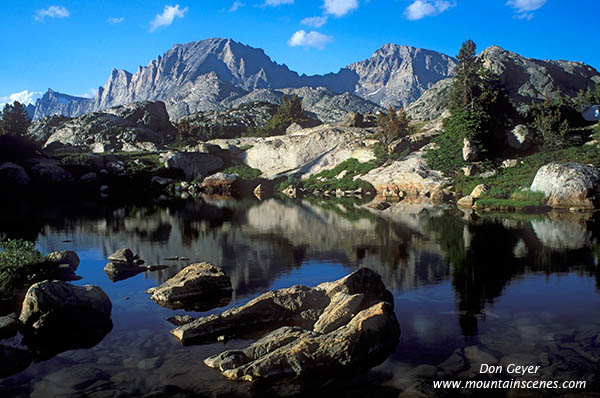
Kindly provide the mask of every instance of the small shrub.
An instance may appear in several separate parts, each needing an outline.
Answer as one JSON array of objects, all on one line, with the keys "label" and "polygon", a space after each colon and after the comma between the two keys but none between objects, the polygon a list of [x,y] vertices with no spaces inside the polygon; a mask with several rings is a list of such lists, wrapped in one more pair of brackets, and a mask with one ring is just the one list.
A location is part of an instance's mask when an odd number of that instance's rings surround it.
[{"label": "small shrub", "polygon": [[0,296],[5,297],[12,297],[16,289],[22,286],[26,286],[48,278],[50,273],[55,271],[46,264],[46,258],[36,249],[34,243],[17,239],[8,239],[4,237],[0,239],[0,245],[3,249],[0,253]]},{"label": "small shrub", "polygon": [[300,125],[305,125],[311,121],[305,114],[303,109],[301,99],[295,94],[291,96],[284,96],[282,99],[282,104],[278,107],[277,111],[267,122],[264,126],[256,128],[249,128],[247,133],[243,135],[250,136],[263,137],[286,134],[286,130],[291,124],[296,123]]},{"label": "small shrub", "polygon": [[390,145],[393,141],[400,138],[414,133],[414,128],[409,125],[409,119],[403,108],[396,111],[391,105],[386,114],[382,113],[378,114],[377,122],[378,130],[376,135],[382,147],[389,153],[391,152]]}]

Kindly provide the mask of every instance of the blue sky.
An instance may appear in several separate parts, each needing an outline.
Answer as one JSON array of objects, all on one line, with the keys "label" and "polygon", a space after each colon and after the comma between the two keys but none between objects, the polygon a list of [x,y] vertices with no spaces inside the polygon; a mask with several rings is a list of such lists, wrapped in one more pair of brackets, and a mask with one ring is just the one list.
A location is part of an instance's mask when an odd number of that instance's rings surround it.
[{"label": "blue sky", "polygon": [[38,1],[3,0],[0,16],[0,103],[15,99],[35,98],[50,88],[68,94],[89,96],[106,81],[112,68],[123,69],[133,72],[176,44],[213,37],[227,37],[264,50],[275,62],[284,63],[297,72],[309,74],[335,72],[347,64],[367,58],[384,43],[396,43],[435,50],[454,56],[465,39],[472,38],[480,50],[495,44],[528,57],[580,61],[600,69],[600,42],[598,35],[600,4],[597,0],[253,0],[197,0],[91,1],[60,0]]}]

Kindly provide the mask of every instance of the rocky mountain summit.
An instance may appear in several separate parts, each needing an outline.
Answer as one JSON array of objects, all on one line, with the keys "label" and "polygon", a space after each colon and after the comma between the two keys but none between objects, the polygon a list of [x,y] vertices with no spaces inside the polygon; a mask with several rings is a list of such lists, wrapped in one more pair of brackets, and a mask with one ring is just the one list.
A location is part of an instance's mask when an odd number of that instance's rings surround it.
[{"label": "rocky mountain summit", "polygon": [[48,88],[48,90],[36,103],[31,116],[34,121],[45,117],[49,115],[59,115],[72,116],[82,114],[88,112],[90,99],[81,97],[72,96],[60,93]]},{"label": "rocky mountain summit", "polygon": [[417,99],[423,92],[437,81],[450,76],[455,63],[451,57],[432,51],[390,44],[384,46],[366,60],[349,65],[338,72],[325,75],[301,76],[287,67],[273,62],[262,50],[241,44],[230,39],[208,39],[181,45],[177,45],[133,74],[123,70],[113,70],[104,86],[99,88],[97,95],[90,100],[56,93],[50,90],[36,105],[35,120],[53,114],[76,116],[84,113],[103,110],[118,105],[145,100],[164,102],[171,117],[176,118],[201,111],[223,109],[230,103],[262,89],[278,90],[306,87],[317,88],[322,87],[335,94],[348,94],[336,100],[337,104],[354,101],[359,108],[343,108],[344,112],[351,111],[364,112],[365,103],[361,103],[354,95],[379,105],[405,105]]}]

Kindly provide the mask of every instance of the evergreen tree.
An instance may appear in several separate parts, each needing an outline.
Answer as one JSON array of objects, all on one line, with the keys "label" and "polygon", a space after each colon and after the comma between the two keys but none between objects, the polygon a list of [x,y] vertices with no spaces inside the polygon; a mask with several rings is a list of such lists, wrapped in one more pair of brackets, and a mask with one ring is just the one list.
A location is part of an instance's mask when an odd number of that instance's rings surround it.
[{"label": "evergreen tree", "polygon": [[4,133],[15,135],[25,135],[28,127],[31,123],[31,119],[23,105],[17,101],[12,104],[6,104],[2,112],[2,128]]},{"label": "evergreen tree", "polygon": [[463,43],[457,57],[458,63],[455,72],[453,87],[450,97],[450,105],[451,111],[465,110],[470,111],[475,111],[476,101],[480,92],[480,87],[482,80],[480,73],[482,67],[482,63],[480,59],[476,57],[476,44],[470,39]]},{"label": "evergreen tree", "polygon": [[481,58],[476,56],[476,44],[470,39],[463,43],[457,57],[458,61],[449,100],[450,117],[444,121],[444,130],[436,141],[438,149],[429,152],[427,156],[430,167],[443,171],[447,175],[451,174],[463,166],[462,151],[463,142],[465,138],[474,142],[480,149],[484,157],[492,155],[501,145],[496,145],[506,127],[506,121],[514,112],[501,82],[497,76],[484,68]]}]

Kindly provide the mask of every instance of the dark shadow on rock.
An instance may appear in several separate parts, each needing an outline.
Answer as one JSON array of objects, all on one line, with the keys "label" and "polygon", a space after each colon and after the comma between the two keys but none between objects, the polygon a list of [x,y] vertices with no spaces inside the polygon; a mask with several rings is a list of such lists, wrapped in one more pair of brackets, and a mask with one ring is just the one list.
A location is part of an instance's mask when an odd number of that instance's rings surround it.
[{"label": "dark shadow on rock", "polygon": [[44,327],[36,329],[25,328],[23,331],[23,342],[33,354],[36,360],[45,360],[62,352],[70,350],[86,348],[91,348],[101,342],[108,333],[112,330],[113,326],[112,320],[97,312],[83,309],[73,309],[67,313],[60,311],[44,319]]},{"label": "dark shadow on rock", "polygon": [[0,379],[13,375],[20,372],[25,369],[30,365],[34,358],[32,354],[25,350],[5,345],[0,345]]}]

